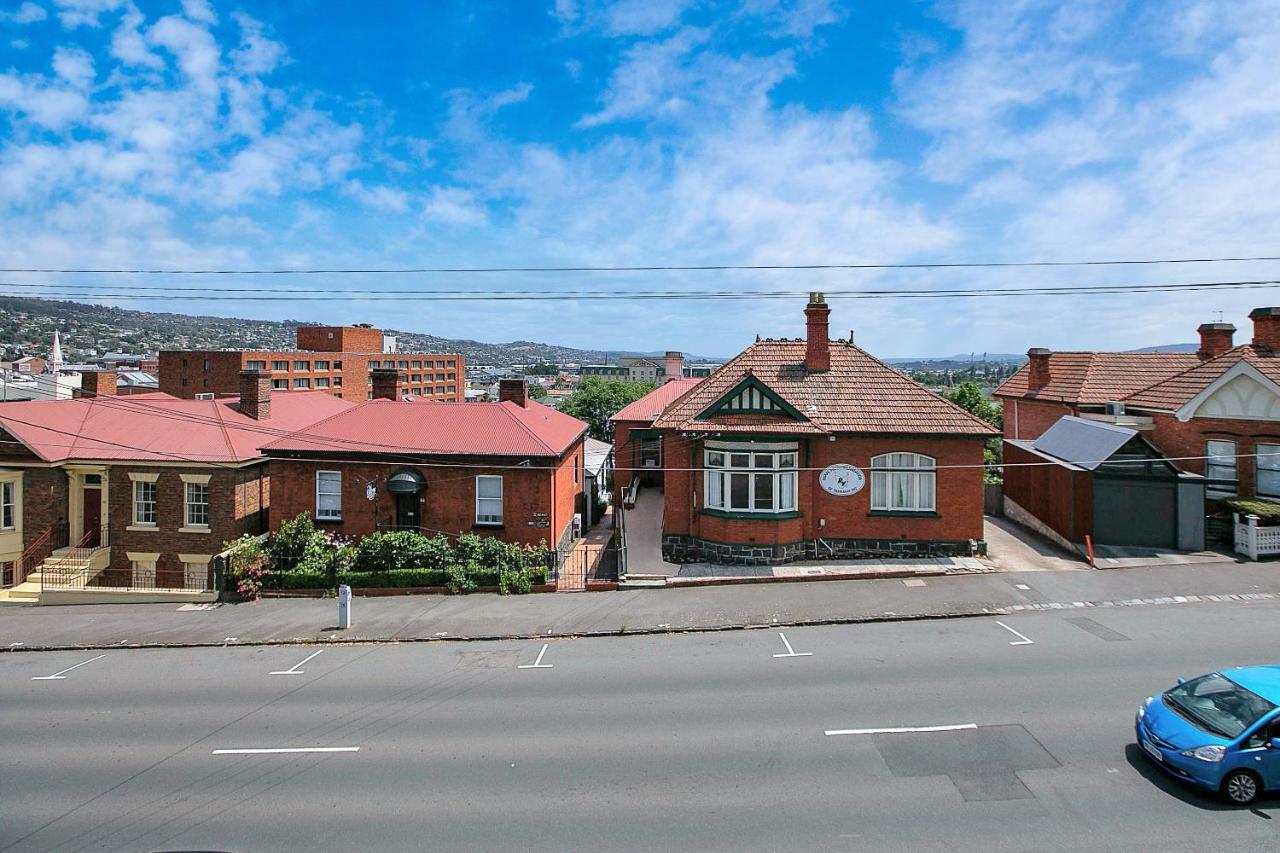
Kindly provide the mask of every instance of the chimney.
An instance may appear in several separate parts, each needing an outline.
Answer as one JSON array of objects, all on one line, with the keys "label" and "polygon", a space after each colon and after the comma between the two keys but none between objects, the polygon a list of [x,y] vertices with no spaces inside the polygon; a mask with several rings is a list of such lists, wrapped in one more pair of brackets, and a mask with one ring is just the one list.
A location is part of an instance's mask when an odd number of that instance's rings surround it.
[{"label": "chimney", "polygon": [[1048,348],[1036,347],[1028,350],[1027,354],[1029,361],[1029,369],[1027,382],[1029,391],[1037,391],[1046,387],[1051,378],[1049,363],[1051,352]]},{"label": "chimney", "polygon": [[668,382],[683,378],[683,364],[684,358],[682,352],[676,351],[666,351],[664,358],[664,363],[665,381]]},{"label": "chimney", "polygon": [[401,397],[399,389],[400,384],[405,374],[394,368],[377,368],[370,371],[372,382],[372,398],[399,401]]},{"label": "chimney", "polygon": [[1233,348],[1233,336],[1236,329],[1233,324],[1222,322],[1201,324],[1198,328],[1200,339],[1200,346],[1197,354],[1201,360],[1207,360],[1218,356]]},{"label": "chimney", "polygon": [[527,405],[527,382],[524,377],[516,378],[502,378],[499,382],[499,402],[505,402],[510,401],[523,408]]},{"label": "chimney", "polygon": [[255,420],[268,420],[271,416],[271,374],[264,370],[242,370],[239,374],[239,412]]},{"label": "chimney", "polygon": [[113,370],[82,371],[80,388],[74,396],[82,398],[90,398],[117,395],[117,373]]},{"label": "chimney", "polygon": [[1249,316],[1252,321],[1254,330],[1252,343],[1257,348],[1269,350],[1274,353],[1280,352],[1280,307],[1263,307],[1257,308],[1250,312]]},{"label": "chimney", "polygon": [[829,325],[830,308],[825,302],[824,294],[820,292],[811,292],[809,302],[805,309],[807,325],[807,343],[805,363],[807,369],[812,372],[825,372],[830,370]]}]

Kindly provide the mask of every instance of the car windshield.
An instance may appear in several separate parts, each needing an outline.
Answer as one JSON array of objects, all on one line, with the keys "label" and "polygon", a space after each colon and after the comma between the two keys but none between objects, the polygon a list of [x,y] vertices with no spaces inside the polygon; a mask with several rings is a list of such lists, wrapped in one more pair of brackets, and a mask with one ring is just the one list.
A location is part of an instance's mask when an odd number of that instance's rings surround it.
[{"label": "car windshield", "polygon": [[1162,697],[1170,707],[1204,730],[1226,738],[1235,738],[1263,716],[1275,709],[1275,705],[1217,673],[1213,673],[1190,680],[1165,692]]}]

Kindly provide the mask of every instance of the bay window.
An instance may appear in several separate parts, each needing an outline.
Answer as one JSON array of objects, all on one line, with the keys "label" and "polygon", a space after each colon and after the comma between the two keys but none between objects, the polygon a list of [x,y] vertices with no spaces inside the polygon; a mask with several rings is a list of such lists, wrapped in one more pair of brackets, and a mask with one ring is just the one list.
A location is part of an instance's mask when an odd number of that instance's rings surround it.
[{"label": "bay window", "polygon": [[1255,492],[1259,496],[1275,498],[1280,498],[1280,444],[1258,444],[1256,461],[1257,481]]},{"label": "bay window", "polygon": [[797,450],[795,444],[733,444],[725,442],[708,442],[704,451],[704,508],[727,511],[764,514],[796,511]]},{"label": "bay window", "polygon": [[1225,497],[1237,495],[1238,490],[1238,478],[1236,448],[1236,443],[1231,440],[1207,440],[1205,447],[1205,457],[1206,497]]},{"label": "bay window", "polygon": [[888,453],[871,457],[871,510],[876,511],[915,512],[932,512],[936,510],[936,463],[933,458],[917,453]]}]

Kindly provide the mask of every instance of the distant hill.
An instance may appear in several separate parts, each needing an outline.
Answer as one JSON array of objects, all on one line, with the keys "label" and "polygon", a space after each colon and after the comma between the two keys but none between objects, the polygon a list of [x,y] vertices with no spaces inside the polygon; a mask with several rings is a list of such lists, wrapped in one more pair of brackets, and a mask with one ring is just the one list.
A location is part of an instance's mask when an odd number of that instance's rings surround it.
[{"label": "distant hill", "polygon": [[936,369],[967,367],[971,364],[1020,364],[1026,361],[1026,354],[994,353],[974,353],[932,357],[902,357],[881,359],[886,362],[903,368]]},{"label": "distant hill", "polygon": [[1199,348],[1199,344],[1195,343],[1180,343],[1176,344],[1170,344],[1147,347],[1129,351],[1141,353],[1146,352],[1169,353],[1191,353],[1196,352]]},{"label": "distant hill", "polygon": [[[139,311],[68,301],[58,301],[19,297],[0,297],[0,353],[45,355],[56,327],[68,362],[92,358],[104,352],[142,352],[169,349],[293,349],[296,326],[313,324],[302,320],[271,321]],[[647,353],[589,350],[529,341],[489,343],[466,339],[452,339],[419,332],[385,329],[387,334],[396,336],[401,351],[463,353],[469,364],[506,365],[521,363],[597,363],[623,355],[661,356],[663,352]],[[686,354],[686,361],[721,361],[714,358]]]}]

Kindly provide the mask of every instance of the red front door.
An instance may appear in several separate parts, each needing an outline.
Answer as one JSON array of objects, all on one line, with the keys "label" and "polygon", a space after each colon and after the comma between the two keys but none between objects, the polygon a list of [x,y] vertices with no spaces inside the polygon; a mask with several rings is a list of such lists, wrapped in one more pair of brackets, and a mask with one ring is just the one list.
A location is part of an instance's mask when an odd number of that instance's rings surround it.
[{"label": "red front door", "polygon": [[102,520],[101,511],[101,486],[86,485],[83,492],[83,534],[88,537],[85,544],[91,547],[96,547],[100,544]]}]

